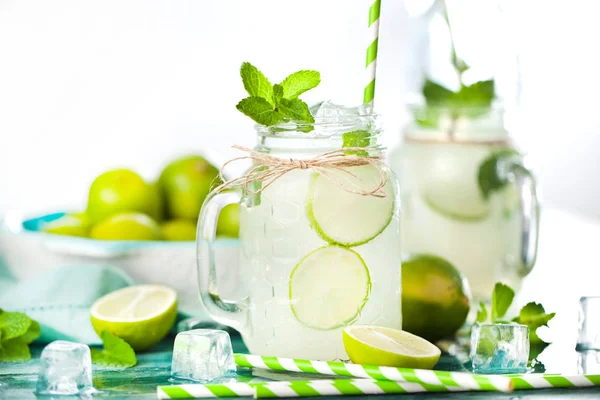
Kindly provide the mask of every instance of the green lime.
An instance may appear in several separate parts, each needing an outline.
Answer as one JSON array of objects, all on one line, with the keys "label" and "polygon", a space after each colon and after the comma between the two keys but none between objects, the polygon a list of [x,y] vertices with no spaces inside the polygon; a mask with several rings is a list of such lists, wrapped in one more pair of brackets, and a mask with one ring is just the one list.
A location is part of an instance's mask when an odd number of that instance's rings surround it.
[{"label": "green lime", "polygon": [[167,213],[170,218],[176,218],[197,219],[202,205],[213,184],[217,184],[218,170],[205,159],[199,156],[188,156],[177,160],[168,165],[162,172],[159,179],[159,184],[165,199],[165,203]]},{"label": "green lime", "polygon": [[89,230],[89,221],[86,214],[82,213],[76,213],[72,214],[67,214],[56,220],[47,223],[43,225],[42,230],[48,233],[70,236],[84,237],[88,236]]},{"label": "green lime", "polygon": [[103,331],[108,331],[128,342],[136,351],[149,349],[169,333],[174,324],[177,313],[177,295],[175,290],[165,286],[148,284],[127,287],[114,291],[98,299],[90,308],[91,322],[99,336]]},{"label": "green lime", "polygon": [[444,338],[453,336],[464,323],[469,312],[470,304],[470,292],[467,281],[453,265],[444,259],[433,255],[418,254],[402,262],[402,322],[403,330],[407,331],[433,342]]},{"label": "green lime", "polygon": [[165,240],[172,241],[194,241],[196,238],[196,231],[197,227],[195,221],[184,219],[174,219],[166,222],[162,224],[162,233]]},{"label": "green lime", "polygon": [[237,204],[231,204],[224,207],[220,212],[217,227],[217,236],[230,237],[235,238],[239,237],[240,215],[240,206]]},{"label": "green lime", "polygon": [[307,255],[299,262],[290,275],[289,292],[292,311],[299,322],[308,327],[321,330],[329,330],[352,323],[359,316],[362,309],[367,302],[371,287],[369,271],[362,257],[355,251],[342,247],[333,245],[316,249]]},{"label": "green lime", "polygon": [[147,214],[157,219],[159,218],[157,202],[157,192],[137,174],[135,172],[125,169],[116,169],[104,173],[97,177],[92,184],[89,191],[87,211],[91,223],[94,224],[118,213],[129,212],[138,212]]},{"label": "green lime", "polygon": [[144,214],[138,213],[123,213],[114,215],[98,223],[92,227],[90,234],[90,238],[102,240],[135,240],[139,241],[154,240],[162,240],[162,235],[160,227],[152,218]]},{"label": "green lime", "polygon": [[[372,165],[367,165],[348,168],[345,172],[334,170],[329,171],[326,176],[316,173],[312,177],[307,200],[307,214],[312,227],[324,240],[332,244],[338,244],[344,246],[357,246],[368,242],[382,233],[392,220],[394,213],[394,190],[392,184],[388,182],[382,189],[386,197],[379,197],[354,193],[351,191],[361,191],[374,189],[381,178],[381,172]],[[352,173],[355,177],[349,177],[348,173]],[[343,187],[338,183],[343,181]]]},{"label": "green lime", "polygon": [[440,358],[441,352],[435,345],[422,338],[405,331],[378,326],[356,325],[348,327],[343,330],[343,341],[345,349],[353,363],[357,364],[385,366],[404,368],[432,369]]}]

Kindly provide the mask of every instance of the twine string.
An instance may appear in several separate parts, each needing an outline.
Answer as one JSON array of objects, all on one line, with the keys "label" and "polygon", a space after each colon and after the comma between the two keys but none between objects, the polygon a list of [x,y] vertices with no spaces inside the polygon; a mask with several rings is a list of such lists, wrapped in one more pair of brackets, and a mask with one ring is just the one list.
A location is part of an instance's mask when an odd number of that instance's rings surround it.
[{"label": "twine string", "polygon": [[[279,158],[241,146],[236,145],[232,147],[246,153],[246,155],[233,158],[224,163],[220,171],[220,177],[225,182],[216,188],[216,192],[235,187],[243,187],[248,193],[259,194],[284,175],[294,170],[311,170],[321,175],[345,191],[364,196],[372,196],[380,198],[387,197],[383,189],[389,178],[387,169],[382,166],[382,156],[360,156],[349,153],[353,151],[370,152],[378,149],[370,147],[347,147],[326,152],[309,159]],[[247,173],[239,177],[226,181],[223,176],[224,170],[228,165],[243,160],[251,160],[254,165]],[[379,177],[374,187],[370,189],[365,189],[368,183],[353,172],[351,167],[370,165],[377,170]],[[260,184],[258,188],[251,188],[254,183]]]}]

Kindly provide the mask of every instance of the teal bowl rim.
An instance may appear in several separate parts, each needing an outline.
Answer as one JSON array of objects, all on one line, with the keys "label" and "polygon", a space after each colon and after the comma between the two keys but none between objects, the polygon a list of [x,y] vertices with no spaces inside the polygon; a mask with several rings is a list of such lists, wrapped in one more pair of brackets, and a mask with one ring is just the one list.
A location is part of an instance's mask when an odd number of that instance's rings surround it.
[{"label": "teal bowl rim", "polygon": [[[7,231],[15,235],[24,235],[38,237],[43,240],[55,242],[69,243],[74,245],[100,247],[106,249],[113,249],[117,248],[121,250],[141,248],[184,248],[195,247],[196,241],[122,241],[100,240],[47,233],[40,230],[43,225],[58,219],[65,215],[67,212],[60,211],[29,217],[24,217],[23,214],[16,212],[7,213],[2,220],[2,227],[4,231]],[[231,238],[217,238],[214,244],[215,247],[235,247],[239,246],[239,239]]]}]

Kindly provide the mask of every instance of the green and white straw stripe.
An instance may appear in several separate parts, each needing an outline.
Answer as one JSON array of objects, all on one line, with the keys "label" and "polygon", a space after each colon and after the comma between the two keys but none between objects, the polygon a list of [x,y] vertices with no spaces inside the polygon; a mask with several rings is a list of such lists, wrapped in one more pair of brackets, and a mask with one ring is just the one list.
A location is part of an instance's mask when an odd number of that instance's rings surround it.
[{"label": "green and white straw stripe", "polygon": [[369,40],[366,55],[366,83],[364,91],[364,98],[363,100],[364,104],[372,103],[374,99],[375,89],[376,70],[378,46],[379,26],[381,0],[375,0],[369,10],[369,19],[368,23],[369,33]]},{"label": "green and white straw stripe", "polygon": [[348,377],[373,379],[383,381],[411,382],[420,384],[461,388],[467,390],[496,391],[510,392],[514,388],[509,377],[495,375],[479,375],[469,373],[386,367],[362,365],[338,362],[330,362],[296,359],[240,354],[234,354],[236,364],[241,367],[267,369],[279,371],[302,372],[323,375],[331,375]]},{"label": "green and white straw stripe", "polygon": [[586,387],[600,386],[600,375],[573,375],[551,374],[515,374],[513,375],[507,375],[512,380],[515,389],[530,389],[553,388]]},{"label": "green and white straw stripe", "polygon": [[369,379],[326,379],[322,380],[298,381],[283,381],[252,383],[204,384],[194,384],[163,386],[157,387],[157,398],[162,399],[182,399],[205,398],[238,397],[272,398],[279,397],[310,397],[330,395],[362,395],[435,392],[464,391],[469,390],[457,387],[449,387],[442,385],[429,385],[406,382],[380,381]]}]

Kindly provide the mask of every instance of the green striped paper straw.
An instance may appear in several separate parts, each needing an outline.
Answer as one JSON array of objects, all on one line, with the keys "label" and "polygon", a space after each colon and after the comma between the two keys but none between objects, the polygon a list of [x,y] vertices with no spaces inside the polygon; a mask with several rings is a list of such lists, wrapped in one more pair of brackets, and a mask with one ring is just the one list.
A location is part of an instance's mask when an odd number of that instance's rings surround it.
[{"label": "green striped paper straw", "polygon": [[253,384],[245,383],[229,383],[225,384],[188,384],[161,386],[157,386],[157,399],[183,399],[206,398],[237,397],[243,397],[254,396],[255,390]]},{"label": "green striped paper straw", "polygon": [[364,104],[372,103],[374,99],[377,57],[379,29],[379,23],[381,0],[375,0],[369,10],[369,19],[368,23],[369,33],[369,42],[366,54],[366,85],[364,91],[364,96],[363,100]]},{"label": "green striped paper straw", "polygon": [[380,381],[369,379],[328,379],[324,380],[296,381],[283,381],[252,383],[200,384],[191,384],[164,386],[157,387],[157,399],[182,399],[205,398],[238,397],[254,396],[256,398],[293,397],[309,397],[329,395],[364,395],[405,393],[464,391],[469,390],[458,387],[449,387],[442,385],[430,385],[406,382]]},{"label": "green striped paper straw", "polygon": [[531,389],[554,388],[589,387],[600,386],[600,375],[573,375],[551,374],[510,374],[512,375],[507,375],[513,382],[515,389]]},{"label": "green striped paper straw", "polygon": [[510,392],[514,388],[510,378],[497,375],[482,375],[460,372],[441,371],[416,369],[373,366],[336,362],[328,362],[264,356],[241,354],[234,354],[236,364],[241,367],[256,368],[283,371],[312,373],[323,375],[333,375],[358,378],[366,378],[384,381],[410,382],[428,385],[443,385],[447,387],[456,387],[468,390],[497,391]]},{"label": "green striped paper straw", "polygon": [[454,387],[449,387],[442,385],[428,385],[406,382],[380,381],[369,379],[339,379],[335,380],[318,380],[302,382],[295,381],[287,382],[271,382],[261,385],[256,385],[254,397],[259,398],[292,397],[306,397],[327,396],[350,395],[365,395],[388,394],[434,392],[464,391],[469,389]]}]

